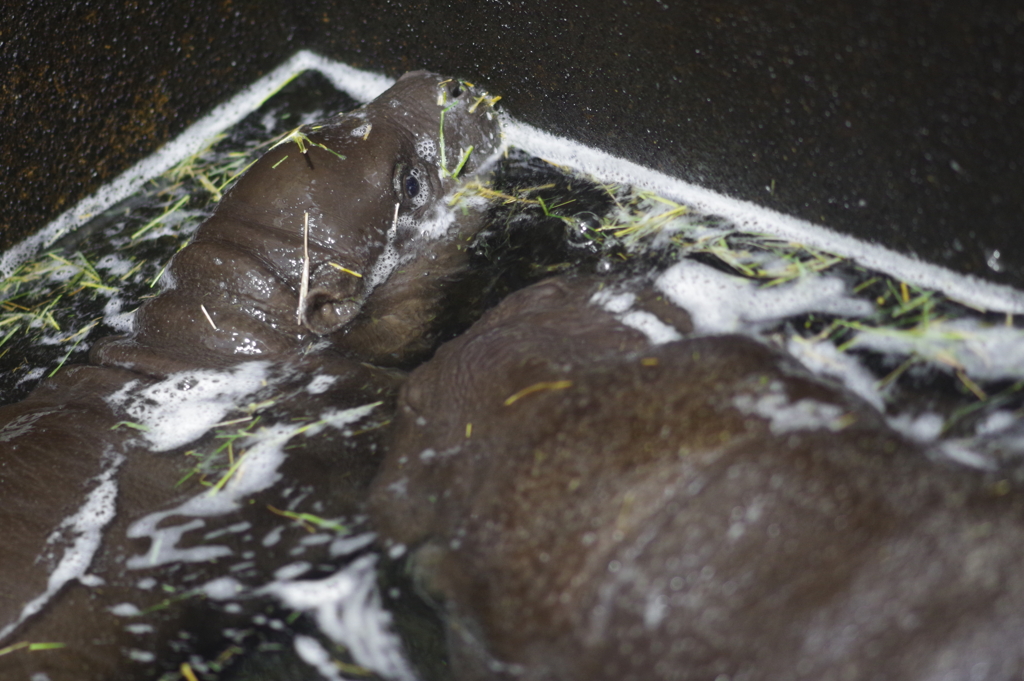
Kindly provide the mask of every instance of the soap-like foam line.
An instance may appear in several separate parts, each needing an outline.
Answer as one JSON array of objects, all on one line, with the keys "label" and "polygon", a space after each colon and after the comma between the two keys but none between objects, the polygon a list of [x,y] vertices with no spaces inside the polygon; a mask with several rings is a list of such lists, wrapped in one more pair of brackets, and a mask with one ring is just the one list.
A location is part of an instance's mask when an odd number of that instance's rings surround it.
[{"label": "soap-like foam line", "polygon": [[258,592],[273,595],[289,608],[308,613],[314,618],[320,630],[333,641],[344,646],[349,650],[357,664],[393,681],[413,681],[418,677],[403,657],[401,641],[394,632],[392,615],[383,607],[377,581],[376,554],[360,557],[331,576],[317,580],[282,580],[273,582],[261,588]]},{"label": "soap-like foam line", "polygon": [[[734,222],[740,229],[771,234],[852,259],[864,266],[921,287],[941,291],[950,298],[979,309],[1024,314],[1024,292],[936,265],[839,233],[831,229],[742,200],[735,199],[505,117],[502,124],[505,142],[560,165],[567,165],[605,181],[627,183],[689,205],[702,212],[721,216]],[[136,192],[143,184],[199,150],[213,136],[234,125],[306,69],[317,70],[336,87],[360,101],[370,101],[394,83],[392,79],[331,60],[302,49],[277,68],[199,120],[178,137],[57,218],[40,231],[16,245],[0,256],[0,277],[8,277],[20,265],[70,231],[84,224],[94,215]]]},{"label": "soap-like foam line", "polygon": [[146,182],[163,174],[182,160],[200,151],[213,137],[236,124],[261,105],[302,72],[312,69],[321,73],[338,89],[349,94],[358,101],[369,101],[389,87],[393,80],[380,75],[358,70],[346,65],[332,61],[307,50],[301,50],[281,65],[214,109],[168,143],[62,214],[44,228],[11,248],[0,257],[0,277],[8,277],[21,265],[68,233],[84,224],[97,214],[138,191]]},{"label": "soap-like foam line", "polygon": [[627,184],[652,191],[666,198],[690,205],[700,212],[725,217],[745,231],[770,234],[852,259],[870,269],[882,272],[913,285],[940,291],[952,299],[981,310],[1024,313],[1024,291],[963,274],[836,232],[831,229],[742,200],[729,197],[601,151],[552,134],[506,117],[503,123],[503,134],[507,143],[556,164],[568,166],[604,181]]},{"label": "soap-like foam line", "polygon": [[85,575],[101,543],[103,530],[113,519],[116,513],[117,481],[115,476],[124,460],[123,456],[118,455],[110,458],[106,468],[96,479],[99,484],[87,495],[84,503],[75,514],[64,519],[58,529],[57,533],[66,528],[74,537],[70,545],[66,547],[60,560],[49,576],[46,590],[24,606],[18,618],[0,629],[0,641],[6,638],[26,620],[37,613],[70,581],[81,578]]}]

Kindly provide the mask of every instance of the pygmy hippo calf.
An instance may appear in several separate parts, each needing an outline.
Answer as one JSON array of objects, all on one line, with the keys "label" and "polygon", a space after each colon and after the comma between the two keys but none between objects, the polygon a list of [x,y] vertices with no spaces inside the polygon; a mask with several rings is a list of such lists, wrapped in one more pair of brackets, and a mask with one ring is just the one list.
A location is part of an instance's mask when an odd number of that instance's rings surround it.
[{"label": "pygmy hippo calf", "polygon": [[[446,284],[466,265],[465,239],[482,226],[484,207],[448,205],[461,182],[481,170],[499,144],[498,123],[485,93],[456,80],[415,71],[363,108],[302,128],[265,154],[237,183],[166,270],[162,293],[139,308],[131,335],[103,340],[92,349],[89,366],[68,367],[44,382],[23,402],[0,408],[0,518],[4,541],[0,559],[0,650],[0,677],[65,679],[152,678],[174,661],[158,657],[168,644],[185,657],[178,630],[188,635],[180,594],[203,595],[202,583],[220,578],[270,578],[290,554],[264,549],[277,511],[312,510],[330,518],[356,512],[379,459],[376,428],[386,421],[403,374],[380,365],[400,365],[431,348],[433,320],[442,304]],[[31,656],[20,648],[38,640],[59,642],[62,648]],[[188,472],[200,462],[217,487],[202,489]],[[208,433],[212,427],[233,428],[236,452]],[[164,613],[160,622],[131,619],[151,607]],[[178,595],[172,608],[153,584],[158,580]],[[208,464],[220,457],[225,465],[214,474]],[[318,423],[316,437],[301,425]]]},{"label": "pygmy hippo calf", "polygon": [[665,317],[652,294],[598,279],[552,279],[514,294],[413,373],[401,391],[390,451],[372,493],[372,517],[388,542],[407,545],[418,582],[447,611],[449,643],[458,679],[600,680],[653,679],[1017,679],[1024,669],[1024,520],[1020,495],[974,472],[935,461],[886,426],[879,413],[853,395],[810,374],[789,357],[744,336],[686,337],[686,322]]}]

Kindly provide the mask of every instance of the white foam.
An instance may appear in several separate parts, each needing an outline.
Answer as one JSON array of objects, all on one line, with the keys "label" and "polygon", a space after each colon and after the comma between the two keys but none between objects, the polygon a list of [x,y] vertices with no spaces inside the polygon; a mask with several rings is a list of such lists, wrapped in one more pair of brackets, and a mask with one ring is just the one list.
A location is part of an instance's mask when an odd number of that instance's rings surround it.
[{"label": "white foam", "polygon": [[[280,479],[278,468],[285,458],[283,447],[302,427],[295,425],[275,425],[263,429],[240,444],[244,449],[244,460],[222,489],[215,493],[203,492],[172,509],[157,512],[144,517],[132,524],[126,533],[129,538],[149,538],[151,543],[148,553],[128,559],[127,566],[132,569],[142,569],[175,562],[202,562],[232,554],[228,547],[220,545],[202,545],[185,548],[178,548],[179,539],[186,533],[204,526],[203,518],[222,515],[234,511],[245,498],[270,487]],[[179,516],[193,519],[174,525],[161,525],[165,518]]]},{"label": "white foam", "polygon": [[954,440],[939,442],[937,448],[938,452],[956,462],[969,467],[981,470],[994,470],[998,467],[996,463],[970,448],[970,441]]},{"label": "white foam", "polygon": [[220,601],[229,600],[235,598],[244,591],[243,585],[235,579],[231,577],[219,577],[208,582],[201,587],[201,591],[208,597],[214,600]]},{"label": "white foam", "polygon": [[849,389],[880,411],[885,411],[884,401],[878,390],[875,376],[853,357],[838,350],[830,340],[815,341],[793,336],[788,340],[786,350],[814,373],[831,377],[839,380]]},{"label": "white foam", "polygon": [[790,283],[766,289],[751,280],[727,274],[692,260],[683,260],[659,275],[655,285],[677,305],[688,311],[696,332],[708,334],[737,332],[749,324],[772,322],[807,312],[822,312],[852,317],[864,316],[873,313],[871,302],[848,297],[844,281],[828,277],[802,278]]},{"label": "white foam", "polygon": [[113,295],[104,306],[104,323],[119,333],[130,334],[134,331],[135,325],[135,317],[136,310],[126,311],[122,311],[123,303],[119,296]]},{"label": "white foam", "polygon": [[122,455],[107,457],[106,467],[96,479],[98,483],[86,497],[85,501],[75,514],[64,519],[47,541],[48,544],[55,543],[66,536],[73,537],[71,545],[64,549],[62,557],[48,578],[46,590],[23,607],[18,619],[0,629],[0,640],[4,639],[27,619],[39,611],[66,584],[72,580],[82,578],[86,573],[101,543],[103,529],[112,521],[116,513],[117,482],[115,475],[125,459]]},{"label": "white foam", "polygon": [[456,213],[449,205],[450,196],[436,203],[426,216],[414,223],[414,228],[417,233],[429,239],[437,239],[447,234],[450,228],[456,221]]},{"label": "white foam", "polygon": [[284,530],[284,526],[277,526],[267,533],[264,537],[261,542],[264,547],[271,547],[279,543],[282,534]]},{"label": "white foam", "polygon": [[308,572],[312,567],[311,563],[304,561],[299,561],[278,568],[274,573],[274,579],[279,580],[292,580]]},{"label": "white foam", "polygon": [[340,537],[333,540],[329,548],[329,552],[330,556],[335,558],[341,556],[349,555],[370,545],[376,538],[376,533],[369,532],[349,537]]},{"label": "white foam", "polygon": [[297,635],[293,643],[296,653],[305,663],[317,670],[321,677],[330,681],[345,681],[345,678],[338,671],[329,652],[314,638],[304,635]]},{"label": "white foam", "polygon": [[333,385],[337,382],[338,378],[337,376],[325,375],[316,375],[305,388],[307,392],[314,395],[324,393]]},{"label": "white foam", "polygon": [[263,386],[267,375],[268,363],[258,361],[243,363],[223,371],[204,369],[179,372],[158,383],[141,388],[133,381],[105,399],[108,404],[127,413],[130,420],[145,427],[141,434],[149,443],[153,451],[168,451],[187,444],[199,438],[235,408],[237,403]]},{"label": "white foam", "polygon": [[598,291],[592,295],[589,302],[599,306],[608,312],[614,314],[620,314],[630,310],[636,299],[635,294],[628,292],[617,293],[609,288],[605,288]]},{"label": "white foam", "polygon": [[880,328],[860,330],[852,341],[851,347],[861,347],[883,352],[920,356],[948,369],[960,369],[976,379],[993,381],[1024,378],[1024,331],[1009,326],[988,326],[970,318],[950,321],[944,320],[936,321],[911,331],[904,331]]},{"label": "white foam", "polygon": [[939,414],[932,412],[925,412],[915,415],[907,413],[899,414],[887,419],[889,426],[906,437],[917,442],[926,443],[936,440],[941,434],[945,419]]},{"label": "white foam", "polygon": [[46,374],[46,367],[36,367],[27,372],[19,378],[15,385],[19,386],[23,383],[36,381],[40,379]]},{"label": "white foam", "polygon": [[366,279],[365,291],[364,295],[368,296],[376,287],[384,283],[390,276],[393,270],[397,267],[400,257],[399,253],[395,244],[398,234],[399,220],[397,216],[398,204],[395,208],[395,217],[387,233],[387,241],[384,249],[376,261],[371,267]]},{"label": "white foam", "polygon": [[997,410],[987,415],[976,427],[976,433],[979,435],[991,435],[1001,433],[1008,430],[1012,427],[1021,423],[1021,419],[1015,412],[1004,410]]},{"label": "white foam", "polygon": [[657,345],[682,339],[678,330],[664,322],[652,313],[641,310],[632,310],[636,298],[635,294],[628,292],[615,293],[610,287],[596,292],[591,297],[589,302],[599,306],[615,316],[623,324],[644,334],[652,345]]},{"label": "white foam", "polygon": [[[930,264],[807,221],[787,215],[701,187],[502,116],[502,135],[506,143],[555,163],[569,166],[607,182],[621,182],[650,190],[670,199],[688,204],[700,212],[725,217],[744,230],[775,235],[853,259],[867,267],[921,287],[941,291],[949,297],[976,308],[1024,314],[1024,292]],[[257,108],[301,72],[312,69],[321,73],[337,88],[366,103],[394,84],[394,80],[331,60],[302,49],[283,64],[205,116],[172,141],[69,210],[35,234],[8,250],[0,259],[0,277],[7,277],[22,263],[32,258],[38,251],[117,202],[135,193],[144,183],[160,175],[185,158],[201,150],[209,141]]]},{"label": "white foam", "polygon": [[643,333],[652,345],[658,345],[679,340],[683,337],[675,328],[661,320],[652,313],[640,310],[634,310],[620,316],[620,321],[625,325]]},{"label": "white foam", "polygon": [[835,432],[842,429],[845,423],[842,417],[846,413],[844,409],[836,405],[805,398],[792,403],[782,391],[779,385],[779,389],[760,396],[746,395],[739,395],[733,398],[734,406],[744,414],[755,415],[769,420],[769,428],[773,434],[779,435],[794,431],[826,429]]},{"label": "white foam", "polygon": [[105,580],[97,575],[87,574],[79,576],[78,581],[83,585],[90,588],[95,588],[100,587],[106,584]]},{"label": "white foam", "polygon": [[142,611],[134,604],[126,602],[121,603],[110,607],[107,610],[118,617],[135,617],[141,615]]},{"label": "white foam", "polygon": [[275,581],[259,591],[277,597],[286,607],[312,614],[320,630],[334,642],[345,646],[358,664],[387,678],[402,681],[411,681],[417,677],[403,656],[401,640],[392,632],[392,616],[382,607],[375,568],[377,556],[372,554],[360,558],[325,579],[317,580]]},{"label": "white foam", "polygon": [[122,276],[128,273],[136,265],[131,260],[122,257],[116,254],[107,254],[98,260],[95,264],[96,270],[104,270],[111,276]]},{"label": "white foam", "polygon": [[626,184],[650,190],[666,198],[687,204],[702,213],[721,216],[731,221],[741,230],[774,235],[852,259],[865,266],[919,287],[941,291],[951,298],[976,308],[1024,314],[1024,292],[953,271],[837,232],[831,229],[748,202],[730,197],[546,132],[504,116],[502,132],[506,142],[558,165],[568,166],[606,182]]},{"label": "white foam", "polygon": [[[150,538],[150,547],[146,554],[131,557],[126,564],[131,569],[143,569],[176,562],[202,562],[229,555],[233,552],[227,546],[206,544],[184,548],[177,545],[185,533],[204,527],[204,519],[225,514],[235,510],[251,496],[274,485],[282,478],[278,470],[285,459],[285,445],[294,437],[307,430],[304,424],[285,423],[265,427],[237,443],[242,459],[237,469],[219,491],[203,492],[170,509],[156,512],[139,519],[128,528],[126,535],[130,538]],[[338,412],[335,418],[340,422],[353,423],[373,411],[381,403],[373,403]],[[174,525],[163,525],[164,520],[171,517],[187,519]],[[269,546],[277,542],[280,536],[268,536],[264,540],[264,545]]]},{"label": "white foam", "polygon": [[438,158],[438,147],[432,135],[418,135],[415,145],[415,149],[418,156],[429,163],[434,163]]}]

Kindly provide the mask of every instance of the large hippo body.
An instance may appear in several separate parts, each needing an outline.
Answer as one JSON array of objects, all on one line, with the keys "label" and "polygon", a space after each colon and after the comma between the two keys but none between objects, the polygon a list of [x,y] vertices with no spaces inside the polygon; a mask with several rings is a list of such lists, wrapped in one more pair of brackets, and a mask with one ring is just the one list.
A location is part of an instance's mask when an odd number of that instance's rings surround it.
[{"label": "large hippo body", "polygon": [[[465,239],[482,225],[481,206],[448,206],[455,188],[481,168],[498,144],[498,124],[484,94],[460,82],[419,72],[406,75],[375,101],[355,111],[305,128],[268,152],[230,190],[188,246],[172,259],[163,280],[164,292],[140,307],[131,335],[103,340],[92,349],[89,366],[68,367],[44,382],[23,402],[0,408],[0,524],[0,649],[15,644],[0,657],[0,678],[18,680],[40,672],[50,679],[146,678],[172,663],[168,649],[184,660],[198,625],[217,628],[192,598],[161,605],[169,596],[228,574],[264,578],[290,559],[289,552],[258,547],[283,519],[266,508],[313,512],[331,519],[356,513],[379,458],[377,427],[386,422],[403,373],[378,365],[402,365],[427,350],[445,286],[465,266]],[[238,490],[215,514],[197,495],[199,474],[177,484],[201,459],[180,455],[186,448],[208,453],[224,443],[205,431],[222,420],[253,424],[262,419],[230,456],[257,448],[259,434],[292,427],[270,453],[275,466],[258,474],[241,466],[221,491]],[[223,548],[196,554],[184,568],[160,542],[202,545],[205,531]],[[33,652],[18,645],[36,641],[60,642],[64,648]],[[160,616],[142,623],[125,614],[151,606]],[[323,420],[327,424],[305,434],[293,425]],[[159,534],[175,522],[184,529],[177,535]],[[153,515],[180,506],[181,512]]]},{"label": "large hippo body", "polygon": [[413,571],[426,593],[445,607],[456,678],[580,681],[643,679],[1019,679],[1024,667],[1024,506],[1019,494],[974,471],[937,461],[887,427],[878,411],[838,387],[815,378],[789,357],[744,336],[686,337],[688,322],[671,316],[649,289],[596,279],[553,279],[514,294],[411,374],[401,393],[388,456],[373,489],[372,516],[384,537],[411,550]]}]

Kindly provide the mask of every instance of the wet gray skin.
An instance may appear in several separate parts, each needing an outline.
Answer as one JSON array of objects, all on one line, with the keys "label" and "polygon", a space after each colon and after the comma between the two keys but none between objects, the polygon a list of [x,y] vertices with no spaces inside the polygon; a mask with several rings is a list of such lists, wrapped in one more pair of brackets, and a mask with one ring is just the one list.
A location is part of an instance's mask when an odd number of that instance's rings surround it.
[{"label": "wet gray skin", "polygon": [[[147,539],[126,540],[125,530],[143,515],[175,505],[204,488],[175,485],[196,461],[180,455],[194,443],[154,455],[141,432],[118,423],[133,417],[104,399],[129,385],[137,392],[176,372],[266,361],[268,378],[258,390],[238,398],[239,406],[274,399],[262,412],[263,424],[318,418],[321,411],[381,402],[368,427],[385,422],[403,373],[368,364],[400,364],[422,352],[431,342],[430,324],[442,300],[445,285],[465,264],[464,240],[482,225],[482,206],[449,212],[446,196],[481,169],[498,144],[498,123],[483,93],[457,81],[422,72],[408,73],[378,99],[356,111],[304,129],[304,143],[285,142],[269,151],[232,188],[189,245],[172,260],[163,279],[164,291],[139,309],[133,334],[100,342],[93,349],[88,366],[67,367],[45,381],[23,402],[0,408],[0,518],[5,542],[0,558],[0,648],[18,641],[59,641],[66,647],[39,655],[18,651],[0,657],[0,678],[20,678],[44,671],[50,679],[146,678],[182,630],[213,622],[195,599],[160,611],[152,635],[139,640],[109,608],[128,599],[143,608],[160,603],[167,595],[134,588],[147,571],[126,568],[127,559],[147,552]],[[376,431],[350,440],[336,432],[296,442],[303,456],[286,461],[282,483],[265,491],[259,503],[231,514],[222,522],[250,522],[252,531],[222,540],[237,554],[283,519],[263,510],[268,504],[285,509],[296,489],[323,499],[324,518],[356,513],[379,458]],[[46,592],[51,572],[76,538],[63,522],[75,514],[116,467],[116,516],[98,521],[104,537],[87,570],[104,580],[99,586],[69,581],[32,615],[24,607]],[[167,566],[148,575],[162,583],[178,584],[187,571],[200,583],[232,567],[223,561],[193,567]],[[271,575],[288,553],[263,553],[251,570]],[[309,289],[302,301],[303,231],[308,212]],[[134,645],[157,652],[156,663],[126,656]],[[420,228],[449,214],[453,219],[427,235]],[[331,383],[329,391],[306,389],[314,375]],[[444,114],[445,173],[440,160],[442,110]],[[451,173],[472,146],[457,178]]]},{"label": "wet gray skin", "polygon": [[[888,428],[878,412],[846,391],[810,375],[792,359],[745,336],[693,337],[658,345],[589,300],[601,287],[626,285],[584,277],[546,281],[512,295],[412,374],[402,389],[390,449],[371,496],[372,517],[386,541],[406,544],[422,591],[446,610],[455,678],[580,681],[644,679],[1018,679],[1024,669],[1024,506],[1019,493],[993,477],[935,460]],[[687,333],[688,322],[665,314],[665,306],[641,286],[640,307]]]}]

